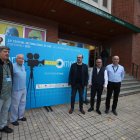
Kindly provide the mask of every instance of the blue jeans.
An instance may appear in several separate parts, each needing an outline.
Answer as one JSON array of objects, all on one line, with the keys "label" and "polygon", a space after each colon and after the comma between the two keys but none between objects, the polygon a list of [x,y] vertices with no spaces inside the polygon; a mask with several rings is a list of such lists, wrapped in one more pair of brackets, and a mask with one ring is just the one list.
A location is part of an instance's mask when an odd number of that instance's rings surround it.
[{"label": "blue jeans", "polygon": [[11,104],[11,97],[10,97],[6,100],[4,100],[0,98],[0,129],[5,128],[3,127],[7,126],[8,114],[9,109]]}]

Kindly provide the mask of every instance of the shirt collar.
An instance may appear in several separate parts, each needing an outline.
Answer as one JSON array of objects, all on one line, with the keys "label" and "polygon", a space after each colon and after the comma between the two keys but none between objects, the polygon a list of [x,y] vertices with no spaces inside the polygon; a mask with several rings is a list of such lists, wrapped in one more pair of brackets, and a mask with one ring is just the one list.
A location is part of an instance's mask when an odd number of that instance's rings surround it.
[{"label": "shirt collar", "polygon": [[112,64],[112,67],[119,67],[119,64],[117,65]]}]

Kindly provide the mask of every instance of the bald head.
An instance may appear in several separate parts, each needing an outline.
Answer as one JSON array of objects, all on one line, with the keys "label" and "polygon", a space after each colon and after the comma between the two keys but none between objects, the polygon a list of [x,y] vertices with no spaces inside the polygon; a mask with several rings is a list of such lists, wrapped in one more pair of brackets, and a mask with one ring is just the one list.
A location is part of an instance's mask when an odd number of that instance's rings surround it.
[{"label": "bald head", "polygon": [[22,54],[18,54],[16,57],[16,62],[20,65],[22,65],[24,61],[24,55]]},{"label": "bald head", "polygon": [[118,65],[119,63],[119,56],[113,56],[112,59],[114,65]]}]

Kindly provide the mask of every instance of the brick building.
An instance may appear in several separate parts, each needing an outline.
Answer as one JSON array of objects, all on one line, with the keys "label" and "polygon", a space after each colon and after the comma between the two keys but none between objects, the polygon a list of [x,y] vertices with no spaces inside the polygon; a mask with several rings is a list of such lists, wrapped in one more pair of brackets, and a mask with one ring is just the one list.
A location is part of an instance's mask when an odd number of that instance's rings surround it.
[{"label": "brick building", "polygon": [[[120,41],[120,47],[123,46],[122,51],[123,49],[122,54],[120,53],[121,54],[123,59],[127,61],[125,61],[123,62],[127,68],[129,72],[131,71],[132,67],[133,66],[129,63],[134,63],[138,65],[139,65],[139,69],[138,74],[139,80],[140,78],[140,33],[134,33],[123,37],[123,40],[120,38],[117,43],[115,43],[114,52],[117,48],[117,44],[118,42],[118,46]],[[118,17],[132,24],[138,26],[136,27],[140,27],[140,0],[127,0],[129,1],[121,0],[113,0],[112,3],[112,13],[113,15]]]},{"label": "brick building", "polygon": [[[47,30],[46,31],[46,41],[71,45],[74,46],[78,46],[80,43],[80,47],[85,47],[90,49],[90,55],[89,62],[95,61],[96,55],[100,55],[101,50],[104,48],[108,49],[110,56],[108,62],[109,64],[111,61],[111,57],[114,55],[120,55],[120,63],[125,66],[126,71],[131,74],[133,64],[135,65],[134,70],[135,75],[137,71],[137,76],[140,80],[140,35],[140,0],[78,0],[42,0],[38,1],[30,0],[27,1],[23,0],[0,0],[0,20],[5,22],[10,22],[18,24],[31,26]],[[139,66],[139,70],[136,70],[136,66]],[[89,67],[94,64],[89,63]]]}]

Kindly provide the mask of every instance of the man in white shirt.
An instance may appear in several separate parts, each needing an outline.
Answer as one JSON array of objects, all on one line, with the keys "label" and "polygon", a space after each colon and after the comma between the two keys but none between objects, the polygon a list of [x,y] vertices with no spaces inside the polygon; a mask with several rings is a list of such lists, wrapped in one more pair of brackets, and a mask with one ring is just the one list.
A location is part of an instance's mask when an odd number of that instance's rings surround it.
[{"label": "man in white shirt", "polygon": [[124,78],[125,73],[124,68],[123,66],[119,65],[119,57],[117,56],[113,56],[112,59],[113,63],[107,66],[106,68],[108,76],[108,82],[107,91],[106,104],[106,108],[105,113],[107,114],[109,113],[110,105],[110,100],[112,96],[112,92],[114,94],[113,98],[112,113],[117,116],[116,108],[117,108],[118,99],[120,91],[121,83]]},{"label": "man in white shirt", "polygon": [[26,74],[25,67],[23,63],[24,63],[24,55],[22,54],[18,54],[16,58],[16,63],[13,64],[13,87],[11,107],[11,115],[10,120],[12,124],[16,126],[19,125],[18,120],[22,121],[26,121],[26,118],[24,116],[26,101]]},{"label": "man in white shirt", "polygon": [[101,59],[97,59],[96,62],[96,67],[93,67],[92,76],[91,80],[89,80],[89,85],[91,85],[91,93],[90,108],[89,107],[88,112],[90,112],[94,110],[94,100],[97,92],[97,97],[96,112],[100,115],[101,115],[101,111],[99,110],[101,101],[101,96],[104,88],[105,89],[107,88],[108,80],[107,72],[103,66],[102,65],[102,61]]}]

